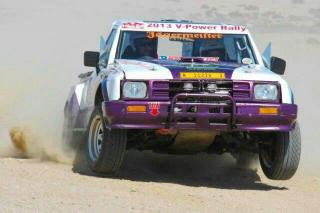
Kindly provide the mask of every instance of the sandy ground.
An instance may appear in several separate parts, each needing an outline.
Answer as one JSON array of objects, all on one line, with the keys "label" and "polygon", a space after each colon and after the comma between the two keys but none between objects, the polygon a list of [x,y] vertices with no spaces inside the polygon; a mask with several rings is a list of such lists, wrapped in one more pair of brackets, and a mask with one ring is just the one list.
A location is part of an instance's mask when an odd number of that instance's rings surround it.
[{"label": "sandy ground", "polygon": [[6,158],[0,160],[0,212],[7,212],[68,212],[75,211],[91,212],[95,211],[103,212],[234,212],[320,212],[320,178],[315,176],[298,174],[292,180],[283,182],[267,180],[263,174],[249,170],[240,170],[233,167],[231,160],[221,159],[222,157],[202,155],[196,156],[167,156],[148,153],[130,152],[126,160],[124,167],[117,178],[104,178],[81,174],[73,170],[72,166],[47,162],[43,162],[33,159],[18,159]]},{"label": "sandy ground", "polygon": [[[0,212],[70,212],[78,211],[91,212],[95,210],[102,212],[273,212],[320,212],[320,170],[319,127],[320,114],[318,109],[320,104],[319,73],[320,31],[320,0],[275,0],[265,1],[249,0],[245,1],[237,0],[220,1],[204,0],[165,0],[161,1],[143,0],[136,1],[120,0],[113,2],[103,0],[89,1],[71,0],[67,2],[63,0],[32,0],[28,1],[12,0],[0,0],[0,193]],[[9,132],[14,127],[25,128],[32,133],[26,134],[27,140],[33,144],[35,151],[31,157],[46,156],[52,160],[66,163],[61,154],[61,136],[63,116],[63,108],[70,86],[78,82],[77,76],[83,72],[89,71],[82,66],[83,50],[98,50],[100,34],[106,36],[112,22],[116,19],[133,19],[151,20],[168,18],[240,24],[248,26],[261,52],[269,41],[273,42],[273,54],[287,60],[287,69],[285,77],[295,93],[295,98],[299,108],[299,119],[302,135],[302,152],[300,168],[294,178],[288,181],[271,181],[265,178],[261,171],[240,170],[235,168],[231,159],[214,156],[166,156],[147,153],[130,152],[118,178],[101,178],[77,171],[69,164],[60,164],[42,160],[14,158],[18,154],[14,150],[10,141]]]}]

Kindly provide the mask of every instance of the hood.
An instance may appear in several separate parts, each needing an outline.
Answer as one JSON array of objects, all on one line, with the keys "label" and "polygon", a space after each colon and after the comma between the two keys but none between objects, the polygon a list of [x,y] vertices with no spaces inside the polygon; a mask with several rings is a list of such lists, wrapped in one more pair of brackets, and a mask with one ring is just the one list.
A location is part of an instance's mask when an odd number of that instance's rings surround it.
[{"label": "hood", "polygon": [[173,61],[159,60],[146,61],[130,60],[120,59],[116,61],[116,65],[125,73],[125,78],[130,79],[179,79],[181,72],[186,73],[199,73],[203,72],[210,73],[224,73],[225,79],[236,80],[251,80],[274,81],[281,81],[282,79],[280,76],[274,73],[262,65],[244,65],[233,63],[189,63]]},{"label": "hood", "polygon": [[231,79],[234,70],[242,65],[231,63],[190,63],[173,61],[157,60],[148,61],[128,60],[121,59],[116,61],[116,63],[125,74],[126,79],[179,79],[182,72],[185,73],[197,73],[201,72],[212,73],[223,73],[226,79]]}]

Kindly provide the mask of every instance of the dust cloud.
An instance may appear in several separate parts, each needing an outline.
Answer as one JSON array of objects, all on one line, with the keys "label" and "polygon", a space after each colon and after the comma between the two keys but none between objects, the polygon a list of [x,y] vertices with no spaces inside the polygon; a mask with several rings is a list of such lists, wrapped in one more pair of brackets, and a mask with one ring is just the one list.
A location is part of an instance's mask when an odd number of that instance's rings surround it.
[{"label": "dust cloud", "polygon": [[5,138],[5,140],[2,139],[0,147],[0,157],[28,158],[36,158],[41,160],[67,164],[72,164],[75,154],[73,150],[72,150],[64,144],[61,134],[58,133],[54,135],[49,131],[53,130],[49,128],[49,122],[40,127],[33,124],[23,124],[9,128],[3,128],[2,130],[1,137]]},{"label": "dust cloud", "polygon": [[[16,66],[25,66],[25,69],[8,69],[1,73],[0,96],[0,110],[1,114],[0,119],[0,156],[7,157],[13,157],[36,158],[64,163],[72,163],[73,153],[67,150],[62,140],[63,108],[66,97],[68,92],[68,88],[61,88],[62,77],[58,75],[54,75],[51,70],[53,67],[49,68],[32,62],[27,63],[22,60],[22,64]],[[61,89],[65,90],[65,93],[61,93]]]},{"label": "dust cloud", "polygon": [[[10,130],[10,137],[13,145],[17,151],[13,155],[14,157],[31,158],[38,158],[42,160],[51,161],[59,163],[63,163],[70,164],[73,162],[74,155],[73,151],[66,152],[67,148],[63,149],[61,144],[55,143],[50,143],[48,138],[41,138],[41,134],[37,134],[29,127],[15,127]],[[9,155],[13,154],[8,153]]]}]

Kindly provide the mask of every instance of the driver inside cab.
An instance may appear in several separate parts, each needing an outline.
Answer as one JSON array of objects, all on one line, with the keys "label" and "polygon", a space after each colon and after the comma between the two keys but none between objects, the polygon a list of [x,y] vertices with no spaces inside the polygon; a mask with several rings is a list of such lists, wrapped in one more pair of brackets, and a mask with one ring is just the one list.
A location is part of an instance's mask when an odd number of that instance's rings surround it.
[{"label": "driver inside cab", "polygon": [[130,41],[130,45],[128,45],[122,56],[122,58],[129,59],[151,58],[157,58],[157,39],[151,39],[147,38],[147,36],[145,32],[141,33],[142,32],[139,32],[132,35],[131,34]]},{"label": "driver inside cab", "polygon": [[136,50],[135,52],[135,56],[138,58],[144,57],[148,57],[157,58],[156,49],[156,40],[154,39],[150,39],[146,37],[142,38],[138,38],[134,40],[134,46]]}]

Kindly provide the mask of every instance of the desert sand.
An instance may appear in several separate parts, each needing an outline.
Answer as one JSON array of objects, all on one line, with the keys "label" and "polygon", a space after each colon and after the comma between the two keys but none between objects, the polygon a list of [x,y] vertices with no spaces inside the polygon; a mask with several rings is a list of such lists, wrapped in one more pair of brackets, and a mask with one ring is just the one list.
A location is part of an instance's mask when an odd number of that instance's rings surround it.
[{"label": "desert sand", "polygon": [[101,212],[249,212],[319,212],[320,180],[319,176],[306,175],[299,173],[289,181],[271,181],[265,178],[262,173],[249,170],[239,170],[233,167],[232,160],[215,156],[195,156],[181,157],[161,155],[156,155],[149,153],[130,152],[125,165],[118,177],[112,178],[97,177],[73,171],[72,166],[30,159],[16,159],[8,158],[0,160],[0,168],[1,172],[0,181],[0,211],[11,212],[69,212],[73,211],[90,212],[96,211]]}]

